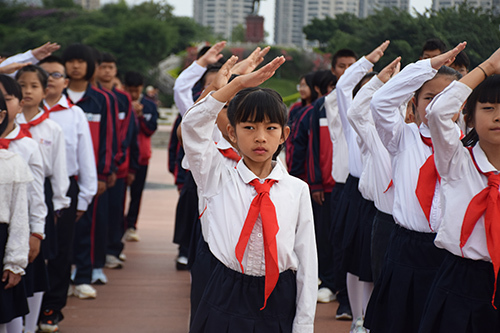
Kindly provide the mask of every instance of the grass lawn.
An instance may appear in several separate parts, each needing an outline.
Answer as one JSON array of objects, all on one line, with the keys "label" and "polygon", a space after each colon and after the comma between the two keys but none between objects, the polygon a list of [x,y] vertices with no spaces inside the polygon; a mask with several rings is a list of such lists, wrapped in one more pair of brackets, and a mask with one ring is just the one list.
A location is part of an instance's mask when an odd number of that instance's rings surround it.
[{"label": "grass lawn", "polygon": [[261,85],[263,87],[270,88],[276,90],[282,97],[287,105],[293,104],[296,100],[300,98],[296,88],[298,82],[291,80],[279,79],[273,77],[268,80]]}]

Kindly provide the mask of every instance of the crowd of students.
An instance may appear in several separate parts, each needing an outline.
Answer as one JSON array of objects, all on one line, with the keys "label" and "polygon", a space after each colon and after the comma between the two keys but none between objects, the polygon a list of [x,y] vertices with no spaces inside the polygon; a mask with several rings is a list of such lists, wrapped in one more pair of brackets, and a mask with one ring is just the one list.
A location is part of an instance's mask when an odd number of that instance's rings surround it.
[{"label": "crowd of students", "polygon": [[400,71],[401,57],[394,59],[378,73],[371,70],[391,44],[388,40],[359,60],[354,50],[342,49],[333,56],[331,70],[322,70],[302,76],[297,87],[301,99],[288,109],[273,90],[257,87],[272,76],[285,60],[281,56],[255,71],[269,49],[258,48],[246,59],[239,61],[235,55],[224,61],[221,54],[225,41],[201,50],[196,60],[179,75],[174,88],[174,97],[180,113],[173,130],[169,152],[169,170],[175,175],[180,194],[176,215],[175,242],[179,244],[178,269],[191,269],[191,305],[190,332],[313,332],[316,303],[338,300],[337,319],[352,320],[350,332],[420,332],[480,332],[500,330],[500,297],[497,287],[499,265],[500,103],[500,49],[470,72],[465,42],[448,51],[446,45],[438,39],[430,39],[425,44],[419,59]]},{"label": "crowd of students", "polygon": [[[111,54],[99,51],[83,44],[73,44],[64,49],[60,57],[51,55],[61,47],[55,43],[47,43],[35,49],[4,59],[0,65],[0,150],[2,196],[0,250],[3,260],[3,272],[0,293],[0,332],[16,333],[51,332],[58,331],[68,295],[84,299],[97,297],[96,289],[90,284],[106,284],[108,280],[102,268],[122,268],[125,260],[123,239],[137,240],[137,219],[151,151],[151,135],[156,131],[158,114],[155,102],[143,95],[144,77],[138,72],[126,72],[122,82],[117,75],[117,61]],[[130,205],[125,216],[126,187],[130,187]]]}]

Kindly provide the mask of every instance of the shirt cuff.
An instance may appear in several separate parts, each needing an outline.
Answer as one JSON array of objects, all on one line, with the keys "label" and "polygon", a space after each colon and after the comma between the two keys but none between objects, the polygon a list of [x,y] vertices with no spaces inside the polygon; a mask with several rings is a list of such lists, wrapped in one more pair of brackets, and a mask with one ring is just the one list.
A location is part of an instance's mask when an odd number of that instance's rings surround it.
[{"label": "shirt cuff", "polygon": [[4,271],[8,270],[15,274],[25,275],[25,273],[24,269],[17,265],[9,264],[5,264],[3,268],[3,272]]}]

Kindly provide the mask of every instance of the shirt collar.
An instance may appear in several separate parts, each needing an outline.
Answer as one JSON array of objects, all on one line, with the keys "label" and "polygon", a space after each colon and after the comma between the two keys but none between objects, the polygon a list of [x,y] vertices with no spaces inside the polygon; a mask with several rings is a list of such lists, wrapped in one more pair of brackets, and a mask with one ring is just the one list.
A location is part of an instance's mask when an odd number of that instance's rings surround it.
[{"label": "shirt collar", "polygon": [[[237,164],[236,168],[239,174],[243,181],[247,184],[254,179],[258,178],[244,163],[242,158]],[[273,168],[271,172],[265,179],[271,179],[279,181],[283,178],[285,174],[284,171],[284,167],[279,159],[276,161],[272,161]]]},{"label": "shirt collar", "polygon": [[419,131],[421,135],[427,138],[431,138],[430,130],[428,126],[424,123],[422,122],[419,128]]},{"label": "shirt collar", "polygon": [[479,168],[483,173],[492,172],[497,173],[499,172],[489,161],[485,153],[480,146],[479,141],[473,148],[473,152],[474,158]]},{"label": "shirt collar", "polygon": [[226,149],[233,148],[233,147],[223,136],[216,124],[215,123],[213,136],[215,143],[216,141],[216,147],[219,149]]},{"label": "shirt collar", "polygon": [[62,94],[60,99],[56,104],[51,107],[47,104],[46,100],[43,101],[44,105],[45,106],[47,110],[49,110],[54,107],[54,106],[59,105],[67,109],[69,109],[69,107],[68,98],[63,94]]},{"label": "shirt collar", "polygon": [[[16,122],[20,124],[23,124],[28,123],[23,113],[21,111],[16,117]],[[33,121],[39,118],[45,113],[43,109],[39,108],[39,112],[29,121]]]},{"label": "shirt collar", "polygon": [[15,126],[14,129],[4,138],[8,139],[12,139],[16,138],[19,133],[20,129],[20,128],[21,127],[16,124],[13,125]]}]

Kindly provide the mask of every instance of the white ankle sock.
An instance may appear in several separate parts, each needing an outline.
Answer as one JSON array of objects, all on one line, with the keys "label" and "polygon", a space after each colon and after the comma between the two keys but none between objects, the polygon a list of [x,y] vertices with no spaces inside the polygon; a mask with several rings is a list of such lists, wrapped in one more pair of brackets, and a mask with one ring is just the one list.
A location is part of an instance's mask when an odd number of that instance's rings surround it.
[{"label": "white ankle sock", "polygon": [[25,317],[25,333],[35,333],[40,311],[43,296],[44,292],[36,292],[33,296],[28,298],[28,303],[30,311]]}]

